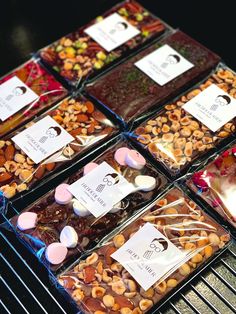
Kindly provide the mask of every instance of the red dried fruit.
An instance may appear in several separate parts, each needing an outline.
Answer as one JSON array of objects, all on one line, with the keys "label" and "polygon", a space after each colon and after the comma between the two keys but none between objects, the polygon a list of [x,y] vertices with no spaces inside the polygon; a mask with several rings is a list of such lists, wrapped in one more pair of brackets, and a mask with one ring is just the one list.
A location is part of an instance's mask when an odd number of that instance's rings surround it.
[{"label": "red dried fruit", "polygon": [[66,289],[73,289],[73,288],[75,284],[75,279],[72,278],[68,276],[69,277],[62,277],[61,280],[63,280],[63,287]]},{"label": "red dried fruit", "polygon": [[107,264],[107,265],[111,265],[113,262],[113,258],[111,256],[116,250],[116,248],[114,247],[108,247],[105,253],[105,260]]},{"label": "red dried fruit", "polygon": [[34,175],[36,177],[34,178],[41,179],[42,178],[45,172],[45,165],[40,165],[37,169]]},{"label": "red dried fruit", "polygon": [[14,159],[15,149],[15,147],[11,144],[12,145],[8,145],[5,151],[5,157],[7,161],[10,161]]},{"label": "red dried fruit", "polygon": [[1,174],[0,172],[0,184],[2,185],[7,183],[11,180],[12,176],[12,175],[6,172],[2,172]]},{"label": "red dried fruit", "polygon": [[53,162],[54,163],[50,163],[46,164],[46,168],[48,171],[52,171],[55,167],[56,164]]},{"label": "red dried fruit", "polygon": [[94,110],[94,106],[92,102],[88,101],[84,104],[87,108],[87,112],[91,114]]},{"label": "red dried fruit", "polygon": [[83,269],[84,281],[86,284],[90,283],[96,279],[95,275],[96,273],[96,271],[94,267],[90,266],[87,266]]},{"label": "red dried fruit", "polygon": [[115,299],[115,303],[117,303],[120,307],[121,308],[126,307],[132,310],[133,310],[134,306],[132,302],[127,299],[126,297],[122,296],[116,296]]},{"label": "red dried fruit", "polygon": [[84,305],[86,309],[93,312],[100,311],[104,311],[105,309],[105,307],[100,300],[88,297],[87,298],[83,300]]},{"label": "red dried fruit", "polygon": [[80,122],[84,122],[88,121],[88,116],[85,114],[78,114],[77,117],[77,121]]},{"label": "red dried fruit", "polygon": [[2,155],[0,155],[0,167],[2,167],[6,161],[5,157]]}]

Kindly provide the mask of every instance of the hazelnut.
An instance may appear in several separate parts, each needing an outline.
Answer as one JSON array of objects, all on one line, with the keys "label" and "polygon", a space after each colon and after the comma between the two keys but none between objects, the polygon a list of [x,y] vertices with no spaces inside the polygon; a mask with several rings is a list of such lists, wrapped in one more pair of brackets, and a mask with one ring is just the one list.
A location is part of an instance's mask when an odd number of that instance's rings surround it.
[{"label": "hazelnut", "polygon": [[152,287],[147,290],[146,291],[141,288],[140,293],[144,298],[148,298],[149,299],[153,298],[155,292],[153,288]]},{"label": "hazelnut", "polygon": [[191,132],[192,132],[190,128],[188,127],[183,127],[180,131],[181,136],[186,137],[190,137],[191,136]]},{"label": "hazelnut", "polygon": [[173,142],[174,136],[172,133],[166,133],[165,135],[164,133],[162,137],[163,141],[170,143]]},{"label": "hazelnut", "polygon": [[122,314],[132,314],[132,310],[130,308],[126,307],[122,308],[121,307],[120,312]]},{"label": "hazelnut", "polygon": [[133,311],[132,313],[135,314],[142,314],[142,312],[137,306]]},{"label": "hazelnut", "polygon": [[147,133],[151,133],[153,128],[151,125],[146,125],[145,128],[145,132]]},{"label": "hazelnut", "polygon": [[110,266],[111,270],[117,272],[122,272],[120,271],[124,268],[123,267],[119,262],[116,262],[114,263]]},{"label": "hazelnut", "polygon": [[211,255],[212,257],[213,252],[213,248],[209,245],[205,247],[204,250],[204,254],[206,259],[208,259]]},{"label": "hazelnut", "polygon": [[4,163],[4,167],[5,167],[7,171],[12,173],[16,171],[18,168],[18,166],[16,162],[14,161],[7,161]]},{"label": "hazelnut", "polygon": [[170,131],[170,127],[166,124],[163,124],[161,131],[164,133],[168,133]]},{"label": "hazelnut", "polygon": [[25,157],[21,154],[17,153],[16,155],[15,153],[14,159],[16,162],[21,163],[23,164],[25,161]]},{"label": "hazelnut", "polygon": [[176,279],[169,279],[167,282],[167,287],[169,288],[173,288],[177,286],[178,282]]},{"label": "hazelnut", "polygon": [[112,291],[116,292],[115,293],[119,295],[123,295],[126,290],[126,286],[125,285],[122,281],[121,278],[118,282],[118,280],[114,282],[111,283]]},{"label": "hazelnut", "polygon": [[30,182],[33,178],[33,174],[32,171],[25,169],[21,171],[19,175],[19,177],[22,182],[26,182],[26,183]]},{"label": "hazelnut", "polygon": [[148,134],[143,134],[139,136],[137,137],[139,138],[137,138],[140,143],[144,144],[148,144],[151,140],[151,136]]},{"label": "hazelnut", "polygon": [[178,216],[178,211],[175,209],[177,208],[171,207],[164,210],[166,211],[164,212],[167,217],[168,215],[168,218],[172,219],[176,219],[177,214]]},{"label": "hazelnut", "polygon": [[186,126],[190,124],[191,122],[191,121],[188,117],[184,117],[180,120],[180,124],[184,126]]},{"label": "hazelnut", "polygon": [[124,281],[128,288],[130,292],[135,292],[137,289],[136,283],[132,280],[130,279],[125,279]]},{"label": "hazelnut", "polygon": [[198,253],[192,257],[191,260],[192,263],[198,263],[202,262],[203,258],[201,254],[199,253]]},{"label": "hazelnut", "polygon": [[180,123],[176,121],[173,121],[171,126],[170,129],[174,132],[176,132],[180,130]]},{"label": "hazelnut", "polygon": [[139,306],[142,311],[146,311],[152,307],[153,305],[153,301],[152,301],[148,299],[143,299],[139,302]]},{"label": "hazelnut", "polygon": [[184,250],[193,251],[196,249],[196,245],[194,243],[189,242],[187,243],[186,243],[184,248],[186,249]]},{"label": "hazelnut", "polygon": [[191,157],[193,152],[193,146],[192,142],[187,142],[184,150],[184,154],[188,157]]},{"label": "hazelnut", "polygon": [[5,146],[6,142],[4,140],[0,140],[0,149],[1,149]]},{"label": "hazelnut", "polygon": [[167,286],[167,285],[165,280],[160,283],[156,285],[155,285],[154,289],[160,294],[164,294],[166,290]]},{"label": "hazelnut", "polygon": [[96,286],[97,287],[93,287],[91,293],[93,298],[101,298],[105,295],[106,289],[102,287]]},{"label": "hazelnut", "polygon": [[116,235],[113,239],[113,242],[116,248],[120,248],[125,242],[125,239],[123,235],[121,234]]},{"label": "hazelnut", "polygon": [[103,270],[102,276],[102,280],[107,283],[112,281],[112,279],[109,275],[108,277],[108,274],[106,270]]},{"label": "hazelnut", "polygon": [[191,270],[189,265],[185,263],[186,264],[181,265],[179,269],[179,273],[183,276],[186,276],[190,274]]},{"label": "hazelnut", "polygon": [[217,234],[213,233],[210,233],[208,237],[209,239],[210,244],[212,244],[214,246],[218,246],[220,242],[220,239]]},{"label": "hazelnut", "polygon": [[115,303],[114,297],[110,295],[104,295],[103,298],[103,302],[106,307],[113,307]]}]

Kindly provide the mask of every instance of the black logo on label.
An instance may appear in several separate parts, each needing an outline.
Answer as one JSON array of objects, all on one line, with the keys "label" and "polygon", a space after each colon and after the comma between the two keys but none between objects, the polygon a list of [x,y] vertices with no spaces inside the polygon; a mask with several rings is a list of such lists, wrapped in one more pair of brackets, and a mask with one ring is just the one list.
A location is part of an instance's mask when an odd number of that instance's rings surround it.
[{"label": "black logo on label", "polygon": [[113,35],[117,32],[125,31],[129,26],[126,22],[117,22],[114,27],[115,28],[111,29],[109,33],[112,35]]},{"label": "black logo on label", "polygon": [[163,238],[154,238],[150,244],[150,246],[149,244],[150,249],[146,250],[143,256],[145,259],[149,259],[150,260],[154,253],[160,253],[166,251],[168,248],[168,242]]},{"label": "black logo on label", "polygon": [[171,54],[167,56],[166,61],[160,66],[165,69],[166,68],[170,65],[174,65],[179,63],[181,60],[180,56],[179,56],[175,54]]},{"label": "black logo on label", "polygon": [[218,95],[215,100],[215,101],[211,107],[210,106],[210,110],[215,111],[217,110],[220,105],[221,107],[229,105],[231,102],[231,100],[229,96],[227,95]]},{"label": "black logo on label", "polygon": [[18,86],[13,89],[11,94],[10,94],[6,97],[6,101],[10,101],[14,96],[20,96],[24,95],[27,91],[27,88],[23,86]]},{"label": "black logo on label", "polygon": [[46,136],[40,137],[42,138],[38,141],[41,143],[45,143],[48,138],[52,139],[58,137],[61,133],[62,131],[60,127],[54,126],[56,127],[52,127],[48,128],[48,130],[46,132]]},{"label": "black logo on label", "polygon": [[120,179],[119,180],[119,175],[115,173],[110,173],[112,174],[107,174],[103,179],[103,181],[104,183],[98,185],[96,189],[97,192],[101,193],[104,189],[107,185],[107,187],[112,186],[119,183]]}]

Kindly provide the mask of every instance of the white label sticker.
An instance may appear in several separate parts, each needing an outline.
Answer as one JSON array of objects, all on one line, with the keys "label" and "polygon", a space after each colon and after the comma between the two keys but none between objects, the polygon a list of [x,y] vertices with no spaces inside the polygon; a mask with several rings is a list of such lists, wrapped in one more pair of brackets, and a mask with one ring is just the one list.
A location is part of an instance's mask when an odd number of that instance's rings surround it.
[{"label": "white label sticker", "polygon": [[38,98],[40,97],[26,85],[18,78],[19,77],[14,76],[5,82],[0,85],[0,118],[3,122],[4,121],[20,110],[24,107],[30,104]]},{"label": "white label sticker", "polygon": [[93,25],[84,30],[86,34],[87,34],[102,46],[105,50],[109,52],[113,50],[129,40],[139,34],[141,32],[133,26],[117,13],[114,13],[100,22]]},{"label": "white label sticker", "polygon": [[187,111],[211,130],[215,132],[219,129],[225,124],[236,116],[236,100],[216,85],[214,84],[211,85],[189,101],[182,108]]},{"label": "white label sticker", "polygon": [[138,67],[138,68],[146,74],[153,80],[161,86],[162,86],[174,79],[194,66],[192,63],[187,60],[180,54],[170,46],[166,44],[143,58],[134,64]]},{"label": "white label sticker", "polygon": [[143,227],[138,230],[125,244],[110,256],[120,263],[141,286],[146,291],[172,269],[176,269],[176,265],[178,265],[185,260],[185,254],[183,253],[150,223],[146,223]]},{"label": "white label sticker", "polygon": [[123,176],[113,169],[110,165],[104,162],[98,166],[83,177],[72,184],[68,189],[96,218],[108,212],[112,209],[114,205],[118,203],[132,191],[134,190],[134,186],[126,180]]},{"label": "white label sticker", "polygon": [[47,116],[30,127],[21,132],[12,138],[12,139],[36,164],[40,162],[48,157],[74,140],[74,138],[67,132],[53,119],[49,116]]}]

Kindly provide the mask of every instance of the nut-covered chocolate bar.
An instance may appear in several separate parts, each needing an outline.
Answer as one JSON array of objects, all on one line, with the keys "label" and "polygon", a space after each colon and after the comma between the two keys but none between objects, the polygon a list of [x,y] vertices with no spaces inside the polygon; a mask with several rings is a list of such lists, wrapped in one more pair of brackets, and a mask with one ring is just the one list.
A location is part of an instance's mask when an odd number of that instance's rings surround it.
[{"label": "nut-covered chocolate bar", "polygon": [[143,124],[134,131],[136,140],[159,162],[173,175],[179,174],[181,170],[190,165],[194,160],[213,148],[222,141],[235,133],[235,120],[229,121],[215,132],[214,132],[192,115],[183,109],[184,105],[209,87],[214,84],[233,98],[236,98],[235,88],[236,80],[236,74],[223,65],[221,65],[201,84],[180,97],[176,100],[165,105],[164,109]]},{"label": "nut-covered chocolate bar", "polygon": [[229,148],[225,151],[219,155],[211,162],[203,168],[194,173],[191,177],[187,182],[188,186],[212,207],[216,211],[228,221],[236,228],[236,210],[235,206],[236,186],[236,148],[235,144]]},{"label": "nut-covered chocolate bar", "polygon": [[[40,54],[42,59],[63,77],[73,84],[77,83],[96,73],[107,66],[114,64],[115,61],[125,56],[131,51],[139,47],[152,38],[157,37],[165,32],[166,28],[164,23],[155,17],[139,4],[132,0],[127,0],[113,8],[87,25],[68,35],[63,37],[54,43],[43,49]],[[126,31],[132,27],[136,28],[135,33],[122,43],[110,51],[104,48],[95,37],[91,37],[86,31],[89,27],[103,23],[106,18],[115,18],[114,25],[108,25],[105,30],[107,32],[103,38],[104,42],[104,37],[109,38],[123,32],[124,36]],[[109,40],[116,42],[116,37]]]},{"label": "nut-covered chocolate bar", "polygon": [[[90,253],[87,258],[79,261],[58,277],[58,282],[62,285],[84,313],[135,313],[139,314],[145,313],[154,307],[166,295],[186,279],[199,267],[205,263],[218,251],[226,245],[230,238],[229,234],[219,225],[207,215],[190,199],[180,189],[174,188],[157,201],[148,211],[135,221],[130,224],[121,232],[115,235],[111,241]],[[156,270],[162,277],[146,290],[138,282],[141,278],[134,279],[127,270],[130,266],[134,271],[136,262],[143,272],[147,271],[146,279],[150,276],[156,276],[154,269],[156,264]],[[149,246],[145,248],[145,239],[135,244],[134,238],[148,224],[160,235],[152,240]],[[113,258],[115,253],[116,259],[122,249],[122,255],[131,256],[125,260],[124,266]],[[171,250],[173,250],[172,244],[177,253],[173,255]],[[140,255],[142,245],[144,254]],[[168,272],[162,271],[169,268]]]},{"label": "nut-covered chocolate bar", "polygon": [[[160,104],[181,92],[184,87],[188,86],[203,76],[216,66],[219,61],[219,57],[181,31],[177,31],[134,56],[122,64],[113,69],[108,73],[87,85],[86,90],[90,94],[119,116],[126,122],[148,115],[151,109],[157,110]],[[142,59],[146,58],[153,53],[158,54],[148,61],[142,69],[138,66]],[[174,73],[172,79],[167,83],[160,85],[161,82],[157,83],[155,80],[159,81],[160,77],[164,78],[168,78]],[[175,73],[175,68],[179,66],[182,62],[185,70]],[[147,74],[142,71],[148,71]],[[187,62],[187,67],[185,68]]]},{"label": "nut-covered chocolate bar", "polygon": [[[141,155],[125,142],[120,142],[113,146],[93,162],[91,162],[64,182],[23,211],[20,215],[12,218],[11,222],[17,229],[21,236],[33,246],[34,250],[38,250],[38,239],[45,244],[46,248],[45,257],[51,265],[53,270],[57,269],[71,256],[77,256],[98,242],[135,213],[146,205],[158,195],[167,182],[164,176],[155,170],[151,164]],[[110,172],[103,179],[101,175],[92,176],[92,181],[94,181],[99,177],[100,183],[97,187],[86,189],[94,199],[102,199],[102,193],[104,188],[105,195],[109,192],[108,188],[112,185],[117,186],[122,177],[129,183],[122,186],[129,189],[129,194],[113,205],[112,204],[107,212],[102,214],[96,219],[92,212],[70,193],[69,187],[80,179],[90,175],[104,162],[112,168]],[[82,186],[78,189],[79,197],[82,192]],[[27,236],[31,235],[31,241]],[[99,206],[96,202],[94,207]]]},{"label": "nut-covered chocolate bar", "polygon": [[86,151],[92,146],[110,136],[115,132],[115,127],[111,121],[95,107],[94,103],[90,101],[82,96],[75,98],[71,97],[63,100],[51,110],[47,112],[44,116],[50,116],[65,130],[74,137],[73,141],[58,152],[47,159],[38,164],[34,163],[27,155],[24,151],[19,148],[12,140],[12,136],[18,134],[28,127],[33,125],[35,121],[31,122],[13,134],[0,140],[0,189],[4,194],[9,199],[24,191],[28,190],[37,185],[46,176],[51,175],[63,165],[74,159]]},{"label": "nut-covered chocolate bar", "polygon": [[[49,73],[42,66],[37,59],[32,59],[0,79],[0,136],[1,137],[18,127],[23,123],[25,123],[43,111],[50,108],[55,103],[67,95],[66,89]],[[29,92],[26,88],[32,90],[35,94],[35,99],[30,99],[28,103],[26,98],[26,104],[21,106],[17,112],[15,112],[15,107],[22,97],[26,96]],[[9,84],[10,80],[15,80],[16,78],[20,80],[16,86],[4,87],[8,90],[8,95],[2,99],[1,90],[5,84]],[[13,102],[12,108],[8,109],[10,113],[11,109],[14,113],[10,115],[5,116],[1,119],[3,112],[4,111],[9,108],[9,101]]]}]

